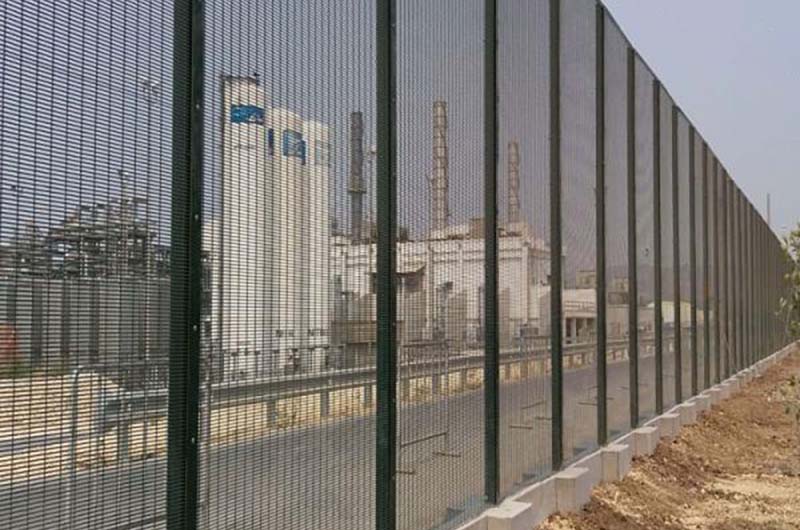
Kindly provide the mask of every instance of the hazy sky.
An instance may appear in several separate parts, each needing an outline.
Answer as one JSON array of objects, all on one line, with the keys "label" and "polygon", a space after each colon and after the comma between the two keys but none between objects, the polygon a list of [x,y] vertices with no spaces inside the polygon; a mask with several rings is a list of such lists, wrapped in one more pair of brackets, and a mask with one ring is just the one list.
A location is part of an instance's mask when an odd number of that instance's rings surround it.
[{"label": "hazy sky", "polygon": [[800,16],[800,0],[603,0],[634,45],[658,75],[682,108],[709,142],[740,187],[766,218],[766,193],[772,196],[772,226],[780,234],[800,220],[800,45],[798,27]]}]

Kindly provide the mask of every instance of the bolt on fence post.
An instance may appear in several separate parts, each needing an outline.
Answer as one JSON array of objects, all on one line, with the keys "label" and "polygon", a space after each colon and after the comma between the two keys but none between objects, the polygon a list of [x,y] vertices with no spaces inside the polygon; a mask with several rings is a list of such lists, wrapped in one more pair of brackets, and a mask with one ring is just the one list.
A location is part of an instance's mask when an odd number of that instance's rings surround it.
[{"label": "bolt on fence post", "polygon": [[682,403],[682,324],[680,286],[680,229],[679,225],[680,215],[679,178],[679,152],[678,129],[678,118],[679,108],[673,103],[671,116],[672,160],[672,203],[673,209],[672,214],[673,250],[673,289],[674,325],[674,362],[675,404]]},{"label": "bolt on fence post", "polygon": [[639,375],[638,371],[639,359],[638,310],[637,230],[636,207],[636,97],[636,79],[635,75],[636,55],[635,51],[630,45],[627,49],[627,87],[626,91],[627,107],[627,130],[626,141],[627,163],[627,199],[629,298],[629,387],[630,427],[635,428],[639,423]]},{"label": "bolt on fence post", "polygon": [[688,134],[689,140],[689,220],[690,227],[689,234],[690,243],[689,248],[690,307],[691,369],[691,393],[693,397],[698,391],[698,370],[697,305],[698,301],[697,292],[697,274],[696,227],[697,223],[696,216],[696,186],[695,181],[697,177],[695,163],[695,127],[690,125]]},{"label": "bolt on fence post", "polygon": [[562,277],[561,200],[561,157],[560,80],[560,0],[550,0],[549,5],[550,54],[549,83],[550,125],[550,195],[551,279],[550,299],[551,311],[551,381],[552,429],[551,450],[552,466],[554,470],[559,470],[563,463],[563,377],[562,354]]},{"label": "bolt on fence post", "polygon": [[396,462],[397,428],[396,392],[397,376],[396,305],[395,281],[396,259],[395,239],[396,227],[396,123],[395,2],[391,0],[376,0],[376,138],[377,150],[376,173],[377,242],[376,255],[377,292],[376,299],[376,428],[375,524],[377,530],[394,530],[396,526]]},{"label": "bolt on fence post", "polygon": [[202,297],[202,203],[205,36],[204,31],[205,20],[204,3],[200,0],[175,0],[173,18],[172,181],[170,340],[169,365],[166,508],[167,527],[173,530],[193,530],[197,526],[199,387],[200,332]]},{"label": "bolt on fence post", "polygon": [[499,494],[499,339],[498,277],[497,190],[498,142],[497,45],[497,0],[484,0],[484,31],[485,35],[484,50],[484,164],[485,266],[484,292],[485,300],[485,355],[484,359],[485,403],[485,494],[488,502],[494,504],[498,502]]},{"label": "bolt on fence post", "polygon": [[660,145],[661,141],[660,96],[660,82],[654,78],[653,83],[653,180],[654,258],[654,316],[655,338],[655,385],[656,415],[662,414],[664,410],[663,399],[663,327],[662,286],[661,213],[661,152]]},{"label": "bolt on fence post", "polygon": [[703,254],[704,258],[703,263],[703,273],[704,279],[703,284],[704,302],[703,313],[704,335],[703,340],[705,356],[704,357],[704,378],[703,385],[704,389],[710,388],[711,354],[711,319],[710,280],[709,276],[710,270],[710,256],[709,203],[708,144],[703,140],[702,161],[703,172],[702,176],[703,226]]},{"label": "bolt on fence post", "polygon": [[596,114],[595,118],[596,154],[595,160],[596,186],[596,274],[597,339],[596,344],[597,359],[596,374],[597,396],[597,442],[601,446],[606,444],[608,435],[607,422],[607,367],[606,290],[605,215],[605,49],[605,10],[599,2],[595,8],[596,84]]}]

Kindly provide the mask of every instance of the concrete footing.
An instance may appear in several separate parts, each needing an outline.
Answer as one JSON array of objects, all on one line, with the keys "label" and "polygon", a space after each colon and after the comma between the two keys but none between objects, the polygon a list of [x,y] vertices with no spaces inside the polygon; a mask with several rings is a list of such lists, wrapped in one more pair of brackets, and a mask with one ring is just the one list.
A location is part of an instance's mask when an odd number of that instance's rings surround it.
[{"label": "concrete footing", "polygon": [[526,503],[530,505],[533,516],[534,526],[545,520],[548,516],[557,511],[556,504],[556,489],[555,485],[556,481],[555,477],[550,477],[544,480],[526,488],[521,492],[509,499],[516,502]]},{"label": "concrete footing", "polygon": [[654,452],[660,440],[660,433],[658,424],[639,428],[633,431],[629,439],[629,443],[632,447],[634,457],[648,456]]},{"label": "concrete footing", "polygon": [[557,510],[561,512],[573,512],[577,511],[590,500],[593,485],[588,469],[579,467],[571,467],[555,475],[556,503]]},{"label": "concrete footing", "polygon": [[631,466],[632,454],[631,447],[626,444],[621,444],[617,443],[608,446],[602,449],[603,478],[602,482],[611,482],[622,479],[630,470]]},{"label": "concrete footing", "polygon": [[669,440],[675,437],[679,432],[681,424],[680,423],[680,415],[673,412],[668,412],[651,420],[647,425],[649,426],[654,425],[658,426],[660,438]]},{"label": "concrete footing", "polygon": [[499,506],[489,509],[475,519],[461,526],[458,530],[530,530],[557,511],[566,512],[577,511],[590,500],[592,488],[597,484],[621,479],[630,471],[632,457],[653,454],[661,438],[669,440],[678,435],[682,426],[696,422],[698,415],[738,392],[743,385],[762,374],[771,366],[791,353],[793,349],[787,348],[760,361],[751,368],[737,374],[651,420],[644,426],[634,430],[613,443],[590,454],[566,469],[535,484],[529,486],[507,499]]},{"label": "concrete footing", "polygon": [[690,400],[695,405],[698,415],[711,409],[711,400],[709,396],[704,394],[699,394]]},{"label": "concrete footing", "polygon": [[715,386],[704,391],[702,395],[708,397],[711,406],[718,404],[722,398],[722,390]]},{"label": "concrete footing", "polygon": [[681,426],[691,425],[697,422],[697,410],[696,406],[693,402],[689,401],[681,404],[672,409],[672,412],[679,415]]},{"label": "concrete footing", "polygon": [[530,504],[526,503],[511,501],[506,501],[500,505],[487,511],[488,525],[488,530],[530,530],[536,523],[533,517],[533,512]]}]

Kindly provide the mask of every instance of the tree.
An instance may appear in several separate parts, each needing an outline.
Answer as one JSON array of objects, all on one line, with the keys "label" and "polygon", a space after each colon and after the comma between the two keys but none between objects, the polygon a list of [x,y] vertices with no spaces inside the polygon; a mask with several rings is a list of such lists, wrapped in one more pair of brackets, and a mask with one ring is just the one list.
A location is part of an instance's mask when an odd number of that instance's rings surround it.
[{"label": "tree", "polygon": [[786,317],[787,332],[792,339],[800,338],[800,222],[797,227],[791,231],[784,241],[784,251],[785,257],[789,265],[789,269],[785,277],[787,288],[787,295],[782,299],[780,308],[782,316]]}]

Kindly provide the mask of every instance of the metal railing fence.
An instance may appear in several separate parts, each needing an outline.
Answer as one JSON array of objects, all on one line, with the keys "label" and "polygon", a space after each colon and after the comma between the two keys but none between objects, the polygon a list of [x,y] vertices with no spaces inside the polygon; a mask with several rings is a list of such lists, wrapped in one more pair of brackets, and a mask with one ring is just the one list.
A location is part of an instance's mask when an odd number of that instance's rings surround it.
[{"label": "metal railing fence", "polygon": [[309,0],[173,0],[27,2],[6,0],[0,12],[0,523],[11,528],[136,529],[448,529],[789,344],[780,305],[786,271],[780,241],[728,173],[710,143],[597,0]]}]

